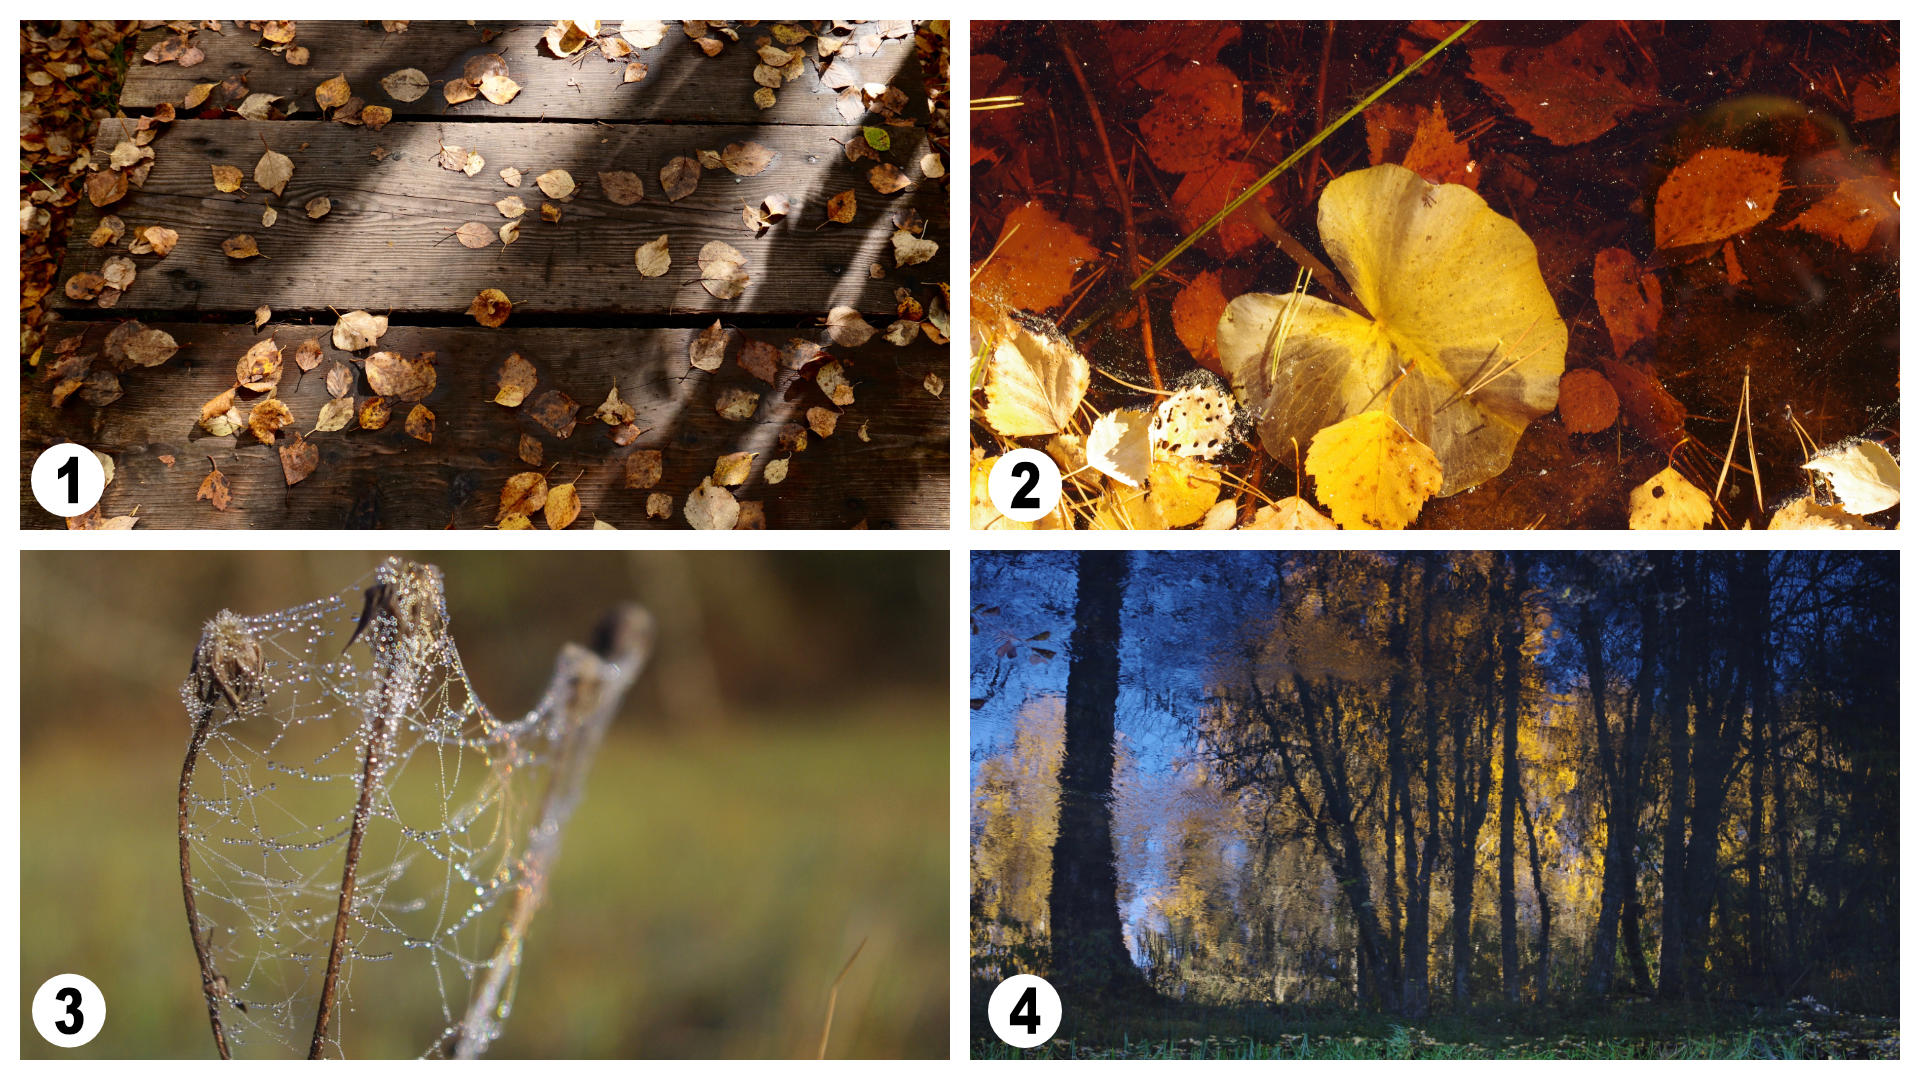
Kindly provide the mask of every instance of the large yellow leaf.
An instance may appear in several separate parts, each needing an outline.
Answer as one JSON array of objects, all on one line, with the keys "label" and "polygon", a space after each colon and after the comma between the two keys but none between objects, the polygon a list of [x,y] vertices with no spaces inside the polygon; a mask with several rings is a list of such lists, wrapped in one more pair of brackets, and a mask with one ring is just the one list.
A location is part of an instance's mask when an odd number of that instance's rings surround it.
[{"label": "large yellow leaf", "polygon": [[1629,528],[1637,530],[1692,530],[1704,528],[1713,516],[1710,497],[1669,465],[1629,493]]},{"label": "large yellow leaf", "polygon": [[1415,439],[1387,413],[1375,409],[1336,423],[1316,435],[1304,459],[1305,472],[1315,480],[1319,500],[1330,508],[1334,522],[1347,529],[1402,529],[1412,522],[1426,500],[1440,490],[1443,472],[1432,450]]},{"label": "large yellow leaf", "polygon": [[1232,301],[1221,319],[1216,347],[1239,400],[1259,418],[1258,431],[1269,453],[1286,460],[1324,428],[1366,411],[1385,408],[1415,439],[1431,448],[1443,469],[1443,495],[1469,488],[1505,470],[1525,425],[1555,408],[1568,333],[1541,275],[1534,245],[1516,223],[1492,210],[1477,194],[1460,185],[1433,185],[1401,166],[1383,165],[1343,175],[1328,185],[1319,208],[1319,232],[1336,265],[1372,318],[1314,297],[1248,293]]},{"label": "large yellow leaf", "polygon": [[1023,320],[1013,324],[1010,336],[998,343],[986,366],[984,386],[987,402],[984,419],[992,431],[1009,438],[1053,433],[1065,429],[1086,392],[1091,374],[1088,362],[1065,337],[1040,322]]}]

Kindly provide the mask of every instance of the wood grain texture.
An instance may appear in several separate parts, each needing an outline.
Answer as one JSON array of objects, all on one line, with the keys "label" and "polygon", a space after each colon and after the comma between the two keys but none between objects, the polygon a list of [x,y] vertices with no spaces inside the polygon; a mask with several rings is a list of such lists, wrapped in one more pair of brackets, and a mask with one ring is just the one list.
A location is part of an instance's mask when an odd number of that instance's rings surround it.
[{"label": "wood grain texture", "polygon": [[[248,90],[292,98],[308,117],[317,111],[313,90],[322,82],[342,74],[365,103],[390,107],[401,117],[454,116],[487,119],[567,119],[843,126],[835,104],[838,91],[821,86],[814,42],[807,42],[805,69],[799,79],[780,88],[773,108],[762,111],[754,102],[754,41],[768,33],[767,26],[740,29],[742,40],[710,58],[672,21],[661,44],[627,58],[647,64],[648,76],[637,83],[622,84],[626,60],[610,63],[595,49],[583,57],[562,61],[538,47],[549,22],[413,22],[404,33],[388,33],[371,23],[308,20],[297,24],[296,43],[309,49],[310,63],[298,68],[260,47],[261,35],[226,22],[223,33],[200,30],[191,39],[208,57],[195,67],[149,63],[140,57],[166,33],[157,29],[140,34],[121,98],[122,107],[137,112],[168,101],[180,105],[193,85],[245,74]],[[521,91],[505,106],[479,98],[448,106],[442,89],[447,80],[461,76],[468,59],[490,53],[501,53]],[[849,54],[833,61],[851,63],[859,82],[895,83],[925,109],[911,36],[883,42],[874,55]],[[433,84],[425,95],[410,104],[387,97],[380,79],[404,68],[419,68]],[[501,31],[489,42],[482,42],[483,30]],[[869,23],[855,31],[856,38],[874,29]]]},{"label": "wood grain texture", "polygon": [[[736,331],[725,366],[709,374],[687,363],[692,330],[393,328],[379,346],[402,353],[436,352],[437,387],[423,402],[438,418],[434,441],[424,445],[401,431],[409,405],[396,402],[391,422],[380,431],[348,430],[312,434],[321,462],[311,477],[289,488],[276,449],[246,436],[215,438],[196,426],[200,405],[233,385],[235,361],[268,333],[290,351],[281,390],[301,432],[310,431],[327,395],[324,378],[330,364],[352,360],[325,339],[328,327],[275,324],[255,333],[250,327],[165,324],[183,348],[168,364],[122,374],[125,396],[103,409],[72,401],[55,411],[41,381],[23,387],[21,489],[23,528],[63,527],[33,501],[27,480],[33,456],[56,441],[75,441],[114,456],[117,473],[101,504],[106,516],[137,512],[143,528],[473,528],[493,525],[504,481],[529,468],[516,457],[522,432],[538,437],[552,484],[578,479],[583,509],[575,528],[590,528],[596,517],[620,528],[685,527],[685,498],[725,452],[757,451],[750,481],[735,491],[741,500],[763,500],[769,528],[948,528],[949,402],[922,387],[927,373],[948,377],[947,349],[920,339],[904,349],[881,341],[834,353],[851,361],[857,396],[830,438],[811,437],[779,486],[763,479],[782,428],[826,400],[817,387],[784,370],[777,390],[748,375],[735,361],[745,336],[780,344],[819,333],[805,329]],[[569,439],[556,439],[523,414],[492,402],[499,362],[517,350],[540,372],[535,394],[557,387],[579,403],[580,421]],[[674,499],[670,521],[646,518],[646,491],[625,488],[625,456],[646,447],[663,450],[664,475],[655,489]],[[592,412],[616,384],[645,432],[631,447],[618,447]],[[764,393],[751,421],[724,421],[713,409],[718,394],[733,386]],[[224,513],[194,499],[211,456],[230,480],[234,505]],[[294,344],[321,336],[324,361],[304,377],[290,362]],[[87,325],[82,351],[96,351],[112,324]],[[370,394],[363,370],[356,372],[357,396]],[[864,422],[870,442],[856,435]]]},{"label": "wood grain texture", "polygon": [[[911,189],[883,197],[868,182],[869,161],[848,162],[839,142],[860,138],[859,128],[497,124],[397,123],[377,131],[320,121],[181,120],[152,143],[157,159],[144,187],[108,208],[134,230],[160,223],[181,232],[179,244],[167,257],[137,256],[138,277],[118,305],[124,310],[252,312],[259,304],[288,311],[350,310],[461,313],[482,288],[502,288],[522,314],[747,312],[818,319],[839,303],[879,317],[894,310],[894,288],[948,280],[948,179],[925,180],[917,163],[927,143],[920,129],[895,128],[888,159],[917,181]],[[751,139],[780,155],[755,177],[705,169],[694,194],[672,203],[662,194],[659,171],[673,157]],[[750,284],[738,300],[717,300],[697,283],[696,255],[711,240],[723,240],[747,255]],[[528,207],[517,243],[469,250],[452,238],[459,225],[475,221],[494,231],[507,221],[493,203],[517,194]],[[942,249],[931,262],[895,268],[892,220],[915,208]],[[98,268],[119,249],[84,244],[103,211],[86,205],[74,226],[61,280]],[[565,169],[578,186],[557,223],[541,221],[538,174]],[[795,206],[787,219],[757,239],[743,224],[741,208],[784,193]],[[293,159],[294,172],[280,197],[256,189],[254,166],[269,146]],[[667,232],[674,266],[663,277],[643,279],[634,268],[635,248]],[[607,200],[596,174],[631,170],[644,182],[645,200],[624,208]],[[434,160],[445,144],[479,151],[486,163],[475,177],[443,168]],[[824,224],[828,198],[848,189],[857,191],[858,215],[852,225]],[[254,235],[265,258],[228,259],[219,244],[239,233]],[[212,165],[237,166],[248,179],[240,193],[222,194],[213,187]],[[107,120],[95,144],[103,155],[125,135]],[[331,213],[311,221],[302,208],[317,195],[332,200]],[[91,308],[56,289],[52,301],[65,309]],[[497,174],[510,165],[525,175],[516,189]],[[274,227],[261,226],[262,210],[271,204],[280,214]],[[391,152],[383,161],[370,156],[376,146]]]}]

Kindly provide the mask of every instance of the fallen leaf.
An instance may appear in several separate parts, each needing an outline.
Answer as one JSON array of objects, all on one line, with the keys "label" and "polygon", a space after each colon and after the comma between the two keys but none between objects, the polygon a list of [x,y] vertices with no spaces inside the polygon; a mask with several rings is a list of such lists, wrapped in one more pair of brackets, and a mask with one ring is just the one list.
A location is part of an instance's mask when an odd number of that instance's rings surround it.
[{"label": "fallen leaf", "polygon": [[333,109],[346,104],[352,94],[349,85],[343,74],[320,83],[315,92],[316,102],[322,110]]},{"label": "fallen leaf", "polygon": [[408,436],[424,443],[431,443],[434,437],[436,419],[434,413],[424,405],[416,404],[409,413],[402,428]]},{"label": "fallen leaf", "polygon": [[263,92],[249,94],[234,111],[242,118],[262,123],[271,119],[274,111],[273,103],[282,99],[275,95]]},{"label": "fallen leaf", "polygon": [[430,83],[424,72],[415,68],[397,70],[381,79],[382,90],[390,97],[400,102],[412,102],[425,95],[430,87]]},{"label": "fallen leaf", "polygon": [[200,83],[190,87],[183,100],[183,107],[187,109],[193,109],[198,107],[206,101],[212,90],[216,88],[217,83]]},{"label": "fallen leaf", "polygon": [[1900,473],[1898,462],[1881,444],[1867,439],[1824,451],[1807,462],[1803,468],[1823,475],[1847,512],[1864,516],[1898,505]]},{"label": "fallen leaf", "polygon": [[236,365],[236,382],[244,388],[259,392],[272,391],[277,385],[284,371],[282,352],[272,339],[268,338],[253,344]]},{"label": "fallen leaf", "polygon": [[474,99],[478,94],[478,86],[473,82],[464,78],[453,78],[443,84],[443,96],[446,102],[451,105],[457,105]]},{"label": "fallen leaf", "polygon": [[333,398],[341,398],[351,395],[355,387],[357,379],[354,368],[349,364],[336,362],[329,369],[324,379],[328,395]]},{"label": "fallen leaf", "polygon": [[369,130],[379,131],[392,121],[394,113],[391,109],[385,106],[365,105],[360,112],[360,118],[362,122]]},{"label": "fallen leaf", "polygon": [[278,213],[276,208],[269,206],[263,209],[261,221],[263,227],[271,228],[277,221]]},{"label": "fallen leaf", "polygon": [[1218,164],[1223,150],[1244,146],[1242,83],[1232,72],[1217,64],[1188,64],[1161,90],[1152,107],[1139,121],[1140,137],[1153,163],[1164,172],[1183,174]]},{"label": "fallen leaf", "polygon": [[720,392],[715,404],[717,414],[730,421],[743,422],[751,419],[755,412],[761,395],[755,392],[738,387],[729,387]]},{"label": "fallen leaf", "polygon": [[215,510],[223,512],[228,509],[231,502],[231,495],[229,483],[221,470],[216,465],[203,480],[196,495],[196,501],[209,500]]},{"label": "fallen leaf", "polygon": [[508,167],[500,170],[499,175],[508,186],[516,188],[520,186],[522,175],[516,168]]},{"label": "fallen leaf", "polygon": [[937,179],[945,176],[946,170],[943,160],[939,154],[934,152],[930,152],[923,155],[920,160],[920,165],[924,176],[930,179]]},{"label": "fallen leaf", "polygon": [[292,442],[279,447],[278,451],[282,464],[286,483],[290,487],[308,478],[318,466],[318,449],[296,432]]},{"label": "fallen leaf", "polygon": [[883,336],[886,341],[894,345],[904,347],[917,339],[921,330],[921,324],[914,321],[902,319],[896,321],[889,325]]},{"label": "fallen leaf", "polygon": [[355,310],[339,317],[332,332],[332,340],[335,347],[350,352],[374,346],[388,330],[388,317],[372,315],[365,311]]},{"label": "fallen leaf", "polygon": [[729,342],[729,335],[717,319],[711,326],[701,332],[690,344],[689,357],[692,367],[709,372],[717,370],[722,365]]},{"label": "fallen leaf", "polygon": [[857,212],[856,193],[852,188],[831,197],[828,202],[828,221],[845,224],[852,222]]},{"label": "fallen leaf", "polygon": [[474,222],[469,222],[462,225],[456,232],[456,237],[463,246],[472,249],[481,249],[489,246],[495,238],[494,232],[487,226]]},{"label": "fallen leaf", "polygon": [[1305,473],[1314,479],[1319,500],[1330,508],[1334,522],[1347,529],[1404,529],[1416,518],[1423,504],[1442,489],[1442,466],[1437,456],[1384,410],[1368,410],[1340,421],[1314,435],[1304,460]]},{"label": "fallen leaf", "polygon": [[[119,241],[125,230],[125,222],[116,215],[106,215],[96,226],[88,241],[90,247],[98,248]],[[40,213],[45,214],[45,209],[41,208]]]},{"label": "fallen leaf", "polygon": [[1037,324],[1017,324],[1010,335],[1000,341],[987,361],[983,381],[987,404],[983,417],[989,428],[1002,436],[1015,437],[1049,434],[1066,429],[1086,392],[1091,372],[1086,360],[1059,331]]},{"label": "fallen leaf", "polygon": [[620,398],[617,384],[610,391],[604,402],[595,411],[595,417],[612,428],[633,422],[635,415],[634,409]]},{"label": "fallen leaf", "polygon": [[502,487],[496,523],[513,514],[529,516],[541,510],[547,503],[549,496],[548,484],[544,475],[538,472],[523,472],[511,476]]},{"label": "fallen leaf", "polygon": [[218,191],[225,193],[237,192],[243,184],[244,174],[237,167],[222,165],[212,165],[211,169],[214,185]]},{"label": "fallen leaf", "polygon": [[342,430],[352,422],[356,412],[353,400],[349,397],[330,398],[321,408],[315,426],[315,431],[328,432]]},{"label": "fallen leaf", "polygon": [[358,420],[360,428],[371,431],[382,429],[390,419],[392,406],[383,398],[375,396],[364,400],[360,404]]},{"label": "fallen leaf", "polygon": [[499,235],[503,246],[509,246],[519,239],[521,223],[518,219],[505,222],[499,229]]},{"label": "fallen leaf", "polygon": [[156,329],[144,329],[128,337],[122,350],[129,363],[144,367],[153,367],[164,363],[178,352],[179,346],[169,333]]},{"label": "fallen leaf", "polygon": [[945,387],[944,382],[938,374],[930,371],[923,381],[923,387],[933,396],[937,398],[941,396]]},{"label": "fallen leaf", "polygon": [[810,408],[807,413],[808,425],[813,432],[823,438],[831,436],[835,431],[839,414],[834,409],[818,406]]},{"label": "fallen leaf", "polygon": [[661,234],[658,238],[637,248],[635,256],[636,267],[641,276],[650,278],[662,276],[670,267],[671,260],[668,245],[669,238],[667,234]]},{"label": "fallen leaf", "polygon": [[[1337,267],[1373,318],[1306,294],[1249,294],[1233,299],[1219,323],[1217,349],[1241,406],[1259,417],[1257,431],[1269,455],[1285,461],[1328,426],[1383,405],[1414,440],[1429,447],[1443,466],[1444,496],[1476,485],[1506,469],[1526,424],[1552,410],[1567,348],[1567,328],[1541,275],[1535,245],[1517,224],[1495,212],[1475,193],[1457,185],[1431,185],[1408,170],[1391,163],[1346,174],[1328,184],[1319,204],[1319,232]],[[1351,527],[1333,501],[1322,498],[1343,526]]]},{"label": "fallen leaf", "polygon": [[836,344],[850,348],[857,348],[869,341],[876,331],[860,314],[856,309],[845,306],[837,306],[829,312],[826,322],[830,339]]},{"label": "fallen leaf", "polygon": [[1772,214],[1781,191],[1784,158],[1719,147],[1703,150],[1671,171],[1659,189],[1654,208],[1655,244],[1662,249],[1709,243],[1752,229]]},{"label": "fallen leaf", "polygon": [[419,357],[409,357],[389,351],[379,351],[368,357],[364,366],[369,386],[379,395],[417,402],[429,395],[437,385],[437,373],[430,353]]},{"label": "fallen leaf", "polygon": [[715,298],[729,300],[738,298],[749,281],[749,276],[745,269],[746,257],[731,245],[721,241],[712,241],[703,246],[698,258],[702,286]]},{"label": "fallen leaf", "polygon": [[767,463],[763,470],[763,479],[769,485],[778,485],[786,480],[790,466],[790,458],[778,458]]},{"label": "fallen leaf", "polygon": [[1222,474],[1213,466],[1198,459],[1159,452],[1154,454],[1148,480],[1148,501],[1154,515],[1158,517],[1166,528],[1180,528],[1201,521],[1219,498]]},{"label": "fallen leaf", "polygon": [[1097,471],[1121,483],[1134,487],[1144,486],[1151,463],[1151,443],[1148,436],[1150,423],[1148,415],[1143,411],[1134,409],[1115,409],[1095,420],[1085,440],[1086,463]]},{"label": "fallen leaf", "polygon": [[1191,384],[1162,401],[1155,410],[1149,434],[1150,441],[1155,447],[1173,455],[1210,459],[1230,445],[1232,427],[1235,421],[1235,408],[1231,400],[1214,381]]},{"label": "fallen leaf", "polygon": [[90,300],[99,296],[102,290],[107,287],[104,277],[98,273],[85,272],[71,276],[63,288],[69,298],[77,300]]},{"label": "fallen leaf", "polygon": [[649,494],[646,503],[646,511],[648,518],[667,519],[672,515],[672,498],[664,493],[657,492]]},{"label": "fallen leaf", "polygon": [[[702,478],[699,486],[688,497],[684,509],[685,518],[693,528],[707,530],[731,530],[738,521],[740,514],[739,506],[732,492],[725,488],[714,484],[710,478]],[[652,501],[650,496],[649,505],[651,511]]]},{"label": "fallen leaf", "polygon": [[512,303],[504,293],[497,289],[488,288],[480,292],[465,313],[474,317],[479,324],[491,328],[497,328],[505,324],[512,311]]},{"label": "fallen leaf", "polygon": [[530,518],[524,515],[514,514],[504,518],[496,525],[499,530],[531,530],[533,526]]},{"label": "fallen leaf", "polygon": [[937,242],[920,237],[905,229],[898,229],[893,234],[892,239],[897,267],[904,267],[928,262],[937,252],[939,247]]},{"label": "fallen leaf", "polygon": [[1591,368],[1580,368],[1566,371],[1559,384],[1558,410],[1568,431],[1578,434],[1590,434],[1606,430],[1613,425],[1619,413],[1620,400],[1612,385],[1601,372]]},{"label": "fallen leaf", "polygon": [[510,218],[518,218],[525,214],[526,208],[522,200],[516,195],[511,195],[495,202],[493,206],[504,216]]},{"label": "fallen leaf", "polygon": [[126,196],[128,184],[127,174],[114,170],[94,173],[88,178],[85,185],[89,200],[96,207],[109,205]]},{"label": "fallen leaf", "polygon": [[517,455],[525,463],[536,468],[542,464],[543,450],[539,441],[530,435],[523,432],[519,435]]},{"label": "fallen leaf", "polygon": [[1861,517],[1847,512],[1839,507],[1823,506],[1810,494],[1779,507],[1772,516],[1768,526],[1768,530],[1872,530],[1877,528]]},{"label": "fallen leaf", "polygon": [[621,25],[619,33],[633,48],[641,50],[649,49],[659,44],[666,32],[666,23],[656,20],[624,20]]},{"label": "fallen leaf", "polygon": [[275,442],[277,433],[283,428],[293,423],[294,417],[289,407],[279,398],[266,398],[256,403],[250,413],[248,427],[250,431],[261,443],[270,445]]},{"label": "fallen leaf", "polygon": [[1823,236],[1855,252],[1863,251],[1883,224],[1897,221],[1899,216],[1896,185],[1891,177],[1867,176],[1841,180],[1830,193],[1784,226]]},{"label": "fallen leaf", "polygon": [[242,419],[233,412],[237,390],[230,388],[203,404],[199,423],[201,427],[216,437],[223,437],[232,434],[244,426]]},{"label": "fallen leaf", "polygon": [[1034,200],[1015,209],[1006,220],[989,257],[973,271],[970,289],[977,326],[989,321],[991,313],[1020,310],[1039,312],[1061,305],[1071,289],[1078,270],[1095,259],[1098,253],[1091,243]]},{"label": "fallen leaf", "polygon": [[656,449],[634,451],[625,461],[625,486],[629,489],[649,489],[655,486],[661,478],[663,470],[663,456],[661,451]]},{"label": "fallen leaf", "polygon": [[1688,481],[1670,465],[1629,493],[1629,528],[1639,530],[1694,530],[1703,528],[1712,518],[1711,502],[1708,495]]},{"label": "fallen leaf", "polygon": [[1606,248],[1596,254],[1593,269],[1595,301],[1608,329],[1615,356],[1624,357],[1637,344],[1652,337],[1657,328],[1662,308],[1661,289],[1657,278],[1651,272],[1645,272],[1632,254],[1620,248]]},{"label": "fallen leaf", "polygon": [[643,187],[641,179],[634,173],[626,171],[600,172],[598,176],[603,192],[610,201],[617,205],[624,206],[635,204],[643,200]]},{"label": "fallen leaf", "polygon": [[1430,113],[1424,114],[1413,136],[1413,140],[1402,161],[1402,165],[1432,183],[1453,183],[1477,190],[1481,174],[1474,161],[1466,141],[1456,138],[1449,127],[1441,103],[1435,100]]},{"label": "fallen leaf", "polygon": [[868,172],[868,178],[871,186],[881,194],[891,195],[910,186],[912,181],[892,163],[884,163],[873,167]]},{"label": "fallen leaf", "polygon": [[671,159],[661,170],[660,174],[663,191],[669,201],[677,201],[692,194],[697,186],[701,170],[698,162],[691,157],[680,156]]},{"label": "fallen leaf", "polygon": [[107,286],[124,291],[130,288],[138,273],[132,259],[125,256],[113,256],[104,261],[101,272],[103,278]]},{"label": "fallen leaf", "polygon": [[558,57],[565,58],[577,52],[593,40],[594,32],[598,25],[596,21],[588,21],[584,27],[572,20],[558,20],[544,33],[543,40],[552,54]]},{"label": "fallen leaf", "polygon": [[1650,64],[1643,69],[1633,61],[1634,49],[1614,44],[1615,23],[1608,21],[1586,22],[1557,42],[1545,47],[1484,46],[1472,49],[1469,75],[1503,101],[1513,114],[1554,145],[1567,146],[1587,142],[1613,129],[1630,111],[1664,103],[1653,89],[1655,82]]},{"label": "fallen leaf", "polygon": [[238,260],[261,255],[253,236],[246,234],[239,234],[222,242],[221,248],[228,257]]},{"label": "fallen leaf", "polygon": [[480,94],[493,104],[504,105],[508,103],[520,92],[521,88],[519,84],[505,75],[489,75],[480,80],[479,87]]},{"label": "fallen leaf", "polygon": [[549,529],[556,531],[564,530],[574,523],[580,513],[580,501],[575,484],[571,482],[554,486],[549,491],[544,507],[544,515]]},{"label": "fallen leaf", "polygon": [[644,63],[636,61],[627,64],[624,70],[623,83],[630,84],[644,80],[648,73],[648,66]]},{"label": "fallen leaf", "polygon": [[1252,520],[1245,528],[1259,530],[1333,530],[1337,528],[1334,521],[1322,514],[1308,501],[1297,496],[1291,496],[1280,500],[1271,507],[1261,507],[1256,511]]},{"label": "fallen leaf", "polygon": [[750,450],[723,455],[717,459],[711,478],[714,483],[727,487],[735,487],[745,483],[749,479],[752,462],[758,455]]},{"label": "fallen leaf", "polygon": [[559,439],[567,439],[573,432],[577,421],[578,403],[568,395],[556,389],[549,389],[525,405],[524,414]]},{"label": "fallen leaf", "polygon": [[515,351],[501,363],[497,376],[498,389],[493,399],[496,403],[509,407],[519,406],[532,391],[537,382],[537,371],[534,365]]},{"label": "fallen leaf", "polygon": [[263,326],[271,317],[271,311],[267,305],[261,305],[256,309],[254,323],[254,327],[256,330]]},{"label": "fallen leaf", "polygon": [[569,173],[560,169],[552,169],[538,176],[535,182],[539,189],[550,198],[565,201],[575,192],[576,186]]},{"label": "fallen leaf", "polygon": [[558,223],[562,217],[562,212],[560,208],[549,202],[543,202],[541,206],[541,216],[544,221]]},{"label": "fallen leaf", "polygon": [[754,141],[729,143],[720,153],[721,162],[727,170],[736,175],[747,176],[758,175],[770,166],[778,155],[767,147]]},{"label": "fallen leaf", "polygon": [[835,405],[843,407],[853,404],[855,394],[851,383],[847,378],[844,366],[837,360],[830,360],[815,371],[815,381],[819,388]]}]

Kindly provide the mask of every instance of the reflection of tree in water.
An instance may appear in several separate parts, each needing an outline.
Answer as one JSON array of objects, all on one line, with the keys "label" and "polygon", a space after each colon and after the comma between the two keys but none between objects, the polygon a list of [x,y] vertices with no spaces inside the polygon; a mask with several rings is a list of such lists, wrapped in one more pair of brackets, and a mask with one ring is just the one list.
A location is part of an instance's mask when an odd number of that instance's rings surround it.
[{"label": "reflection of tree in water", "polygon": [[[1888,1009],[1897,975],[1895,644],[1896,576],[1892,557],[1826,553],[1521,555],[1344,553],[1140,557],[1133,564],[1124,616],[1113,830],[1120,880],[1116,903],[1134,960],[1158,992],[1187,1001],[1362,1004],[1410,1015],[1499,996],[1536,1001],[1616,988],[1668,997],[1779,1000],[1810,995],[1859,1008]],[[1057,821],[1049,771],[1060,752],[1060,700],[1036,696],[975,723],[974,975],[1051,969],[1046,940],[1046,848]],[[1073,581],[1057,557],[1022,575],[1022,556],[999,556],[991,577],[976,569],[976,603],[1046,595],[1058,620]],[[1066,676],[1021,657],[1034,695]],[[1000,658],[976,648],[975,684]]]}]

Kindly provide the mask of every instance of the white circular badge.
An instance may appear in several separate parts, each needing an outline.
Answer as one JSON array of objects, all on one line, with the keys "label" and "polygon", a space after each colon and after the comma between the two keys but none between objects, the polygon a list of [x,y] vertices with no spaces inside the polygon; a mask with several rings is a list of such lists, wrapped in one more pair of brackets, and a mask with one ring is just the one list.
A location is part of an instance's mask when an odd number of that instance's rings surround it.
[{"label": "white circular badge", "polygon": [[86,977],[75,974],[62,974],[48,980],[40,986],[32,1001],[32,1020],[41,1036],[56,1047],[73,1048],[90,1042],[101,1030],[106,1014],[104,998],[96,984]]},{"label": "white circular badge", "polygon": [[1059,995],[1046,979],[1030,974],[1019,974],[1004,980],[992,993],[988,1006],[989,1020],[995,1034],[1003,1041],[1017,1048],[1027,1049],[1041,1045],[1053,1036],[1061,1022],[1063,1010]]},{"label": "white circular badge", "polygon": [[1008,519],[1021,522],[1035,521],[1054,511],[1061,497],[1062,478],[1058,466],[1049,455],[1034,449],[1019,449],[999,457],[989,474],[988,493],[996,511]]},{"label": "white circular badge", "polygon": [[79,444],[61,443],[43,451],[35,461],[31,473],[31,488],[37,503],[50,513],[63,518],[78,516],[94,508],[102,496],[106,482],[105,470],[93,451]]}]

